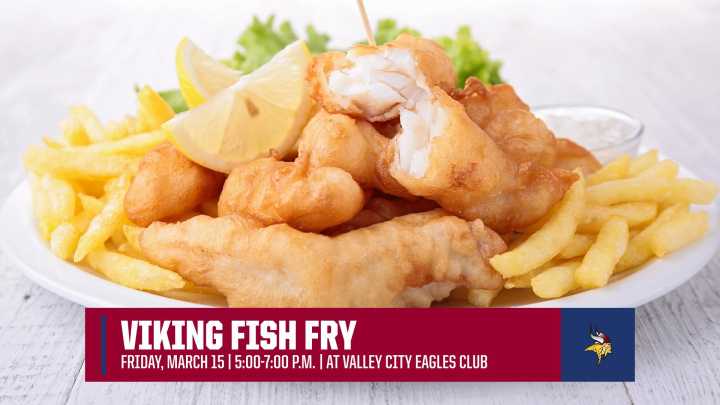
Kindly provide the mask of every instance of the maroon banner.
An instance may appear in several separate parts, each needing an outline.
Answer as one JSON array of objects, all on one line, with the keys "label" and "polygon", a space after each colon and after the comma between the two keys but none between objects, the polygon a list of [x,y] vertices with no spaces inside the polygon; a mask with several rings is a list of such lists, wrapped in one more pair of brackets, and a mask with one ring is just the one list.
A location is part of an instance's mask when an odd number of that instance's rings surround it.
[{"label": "maroon banner", "polygon": [[87,309],[86,314],[86,381],[561,381],[561,309],[488,309],[456,308],[406,309]]}]

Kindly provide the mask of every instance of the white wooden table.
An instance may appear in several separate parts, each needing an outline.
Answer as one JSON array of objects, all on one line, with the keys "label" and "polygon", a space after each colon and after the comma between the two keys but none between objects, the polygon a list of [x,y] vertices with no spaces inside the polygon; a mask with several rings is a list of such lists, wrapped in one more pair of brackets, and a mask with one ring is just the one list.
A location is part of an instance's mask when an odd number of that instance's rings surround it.
[{"label": "white wooden table", "polygon": [[[503,73],[529,104],[588,103],[617,107],[635,115],[646,123],[645,142],[686,165],[702,178],[720,183],[720,79],[720,45],[720,3],[712,0],[670,0],[624,1],[620,0],[531,2],[509,1],[401,1],[365,0],[370,18],[394,17],[431,37],[452,32],[461,24],[470,24],[476,37],[504,63]],[[720,252],[696,277],[674,292],[637,310],[637,381],[633,383],[532,383],[524,384],[414,383],[136,383],[84,383],[84,308],[42,289],[20,274],[0,252],[0,403],[151,403],[156,404],[211,403],[493,403],[720,403]],[[43,2],[31,0],[13,2],[2,0],[0,16],[0,203],[24,175],[19,158],[28,144],[38,144],[42,135],[57,135],[57,122],[66,116],[69,105],[88,104],[104,122],[134,111],[134,84],[149,84],[158,89],[175,87],[174,54],[178,40],[187,35],[208,52],[219,57],[231,55],[235,38],[255,14],[292,20],[297,31],[310,21],[321,31],[333,33],[333,46],[343,48],[364,35],[352,0],[318,1],[263,1],[261,5],[243,1],[136,0]]]}]

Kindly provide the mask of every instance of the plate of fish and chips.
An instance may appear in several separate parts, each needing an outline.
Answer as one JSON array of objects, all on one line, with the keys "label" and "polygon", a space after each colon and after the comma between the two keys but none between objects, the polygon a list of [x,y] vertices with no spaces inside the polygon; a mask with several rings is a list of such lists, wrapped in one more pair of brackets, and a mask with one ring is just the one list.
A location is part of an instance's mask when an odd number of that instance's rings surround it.
[{"label": "plate of fish and chips", "polygon": [[57,139],[45,138],[46,147],[29,147],[23,158],[29,178],[11,193],[0,213],[0,243],[10,259],[32,280],[58,294],[86,306],[117,307],[231,306],[236,307],[427,307],[431,306],[522,307],[638,307],[678,287],[705,266],[720,244],[715,183],[703,181],[656,150],[618,156],[603,165],[585,147],[557,135],[529,109],[511,85],[484,83],[473,75],[460,84],[449,52],[434,41],[405,33],[379,46],[362,45],[312,55],[302,39],[289,44],[264,65],[243,74],[213,59],[185,38],[177,48],[176,61],[181,92],[189,110],[178,114],[165,97],[148,86],[139,89],[137,114],[103,125],[87,107],[73,107]]}]

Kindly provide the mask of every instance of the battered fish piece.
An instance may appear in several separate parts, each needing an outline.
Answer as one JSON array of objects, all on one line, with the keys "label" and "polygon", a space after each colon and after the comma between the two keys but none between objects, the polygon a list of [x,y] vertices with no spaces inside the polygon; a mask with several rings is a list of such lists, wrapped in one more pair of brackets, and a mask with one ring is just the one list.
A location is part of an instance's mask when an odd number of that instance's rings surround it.
[{"label": "battered fish piece", "polygon": [[477,77],[471,77],[466,80],[465,89],[456,89],[451,93],[451,97],[462,104],[469,118],[492,138],[505,155],[519,163],[531,163],[535,167],[554,168],[557,156],[556,140],[554,135],[542,121],[529,112],[529,106],[518,97],[511,85],[503,84],[485,86]]},{"label": "battered fish piece", "polygon": [[203,167],[190,160],[174,148],[168,141],[154,148],[141,159],[138,172],[124,198],[124,208],[129,220],[138,225],[144,227],[155,221],[180,214],[220,195],[225,179],[225,175]]},{"label": "battered fish piece", "polygon": [[489,121],[500,112],[513,110],[530,111],[529,106],[520,99],[517,95],[513,87],[507,84],[490,85],[486,86],[476,77],[470,77],[466,80],[464,89],[454,89],[451,93],[452,98],[461,103],[464,107],[468,117],[482,129],[484,130]]},{"label": "battered fish piece", "polygon": [[310,97],[331,113],[349,115],[362,118],[372,122],[390,120],[399,116],[400,108],[412,108],[430,96],[434,87],[438,86],[449,92],[455,87],[457,76],[451,60],[440,45],[428,39],[414,37],[409,34],[403,34],[396,39],[378,47],[359,45],[351,47],[346,54],[342,52],[327,52],[312,58],[308,65],[306,79],[310,84]]},{"label": "battered fish piece", "polygon": [[300,232],[283,223],[266,227],[262,222],[250,216],[238,214],[216,218],[200,216],[179,224],[154,223],[141,234],[140,239],[143,254],[155,264],[174,271],[197,285],[212,286],[225,295],[231,307],[428,307],[432,301],[443,299],[456,287],[495,289],[502,285],[502,277],[489,265],[488,258],[507,250],[503,240],[480,221],[466,222],[439,209],[428,213],[413,214],[334,237]]},{"label": "battered fish piece", "polygon": [[236,167],[226,181],[218,205],[218,214],[222,216],[238,213],[252,215],[265,225],[285,223],[296,229],[311,232],[319,232],[329,227],[340,224],[350,219],[361,210],[365,202],[365,193],[347,172],[338,168],[330,167],[311,168],[307,157],[300,157],[294,162],[284,162],[276,155]]},{"label": "battered fish piece", "polygon": [[393,198],[389,196],[379,197],[372,197],[361,211],[351,219],[339,225],[327,229],[322,233],[329,236],[335,236],[349,232],[353,230],[363,228],[390,220],[405,215],[430,211],[440,207],[436,202],[422,198],[412,201],[401,198]]},{"label": "battered fish piece", "polygon": [[564,195],[579,175],[565,170],[544,167],[527,162],[520,163],[505,154],[491,138],[468,118],[462,105],[454,100],[439,88],[434,88],[434,97],[418,105],[416,111],[402,110],[400,118],[403,131],[393,139],[394,159],[391,165],[391,175],[411,193],[437,201],[443,208],[455,215],[468,220],[482,219],[488,227],[503,234],[525,227],[535,222],[549,211]]},{"label": "battered fish piece", "polygon": [[331,114],[321,111],[304,128],[299,147],[299,157],[308,158],[311,168],[328,167],[336,167],[348,172],[359,185],[364,188],[375,188],[385,193],[412,199],[416,199],[390,175],[388,158],[385,154],[388,149],[391,140],[382,135],[367,121],[341,114]]},{"label": "battered fish piece", "polygon": [[553,132],[549,130],[543,121],[529,112],[520,110],[509,110],[500,112],[490,119],[482,130],[493,140],[504,154],[518,164],[530,163],[534,169],[541,168],[549,169],[555,167],[557,156],[556,139]]},{"label": "battered fish piece", "polygon": [[582,169],[585,176],[592,174],[599,170],[602,166],[600,162],[595,158],[593,154],[586,149],[568,139],[562,138],[557,138],[557,158],[556,167],[567,170],[573,170],[578,167]]}]

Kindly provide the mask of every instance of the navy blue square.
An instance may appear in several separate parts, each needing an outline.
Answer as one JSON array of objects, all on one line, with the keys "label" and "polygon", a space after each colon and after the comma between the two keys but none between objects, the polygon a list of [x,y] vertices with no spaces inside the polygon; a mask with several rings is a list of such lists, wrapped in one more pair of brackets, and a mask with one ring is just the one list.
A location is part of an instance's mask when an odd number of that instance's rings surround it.
[{"label": "navy blue square", "polygon": [[635,308],[609,309],[591,308],[561,309],[561,375],[562,381],[635,381]]}]

